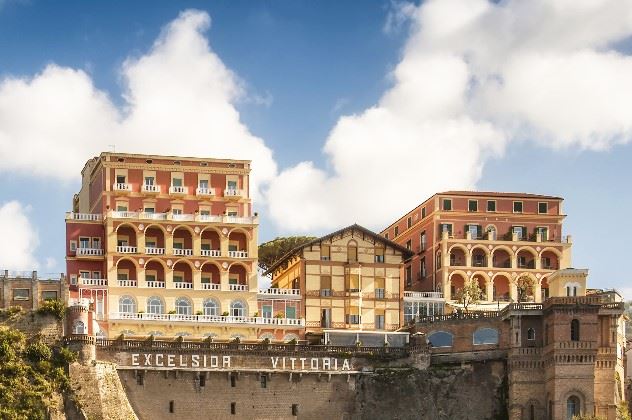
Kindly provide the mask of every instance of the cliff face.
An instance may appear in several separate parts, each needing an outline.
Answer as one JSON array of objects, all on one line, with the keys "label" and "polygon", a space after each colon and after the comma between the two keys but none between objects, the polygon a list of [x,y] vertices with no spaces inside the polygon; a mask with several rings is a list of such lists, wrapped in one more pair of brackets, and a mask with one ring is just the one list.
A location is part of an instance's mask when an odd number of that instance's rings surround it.
[{"label": "cliff face", "polygon": [[499,420],[507,418],[505,375],[506,371],[503,361],[478,362],[465,366],[433,366],[426,370],[389,370],[378,373],[361,375],[356,386],[356,401],[354,417],[360,419],[418,419],[439,420],[444,419]]}]

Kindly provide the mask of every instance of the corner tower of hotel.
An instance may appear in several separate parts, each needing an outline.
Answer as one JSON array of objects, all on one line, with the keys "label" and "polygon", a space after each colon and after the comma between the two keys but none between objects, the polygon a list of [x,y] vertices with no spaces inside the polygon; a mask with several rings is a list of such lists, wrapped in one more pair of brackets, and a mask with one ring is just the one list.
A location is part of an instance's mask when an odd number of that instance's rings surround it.
[{"label": "corner tower of hotel", "polygon": [[[99,334],[114,337],[120,334],[137,335],[158,335],[254,339],[266,334],[279,335],[298,334],[301,320],[281,318],[264,319],[257,314],[257,214],[253,214],[249,191],[250,161],[210,159],[112,153],[103,153],[86,163],[82,171],[81,191],[73,197],[72,211],[66,214],[66,256],[71,299],[89,299],[94,306],[97,320],[89,328]],[[76,325],[77,331],[88,326]]]},{"label": "corner tower of hotel", "polygon": [[405,318],[433,314],[433,301],[452,301],[456,292],[467,282],[474,281],[478,282],[483,293],[481,304],[489,303],[499,307],[503,302],[517,301],[517,290],[516,279],[526,274],[534,283],[533,294],[527,298],[531,301],[540,302],[548,296],[549,287],[547,279],[556,270],[571,267],[571,237],[563,235],[562,223],[565,217],[562,210],[563,199],[559,197],[520,193],[449,191],[434,195],[382,231],[383,236],[405,247],[415,254],[404,266],[405,292]]}]

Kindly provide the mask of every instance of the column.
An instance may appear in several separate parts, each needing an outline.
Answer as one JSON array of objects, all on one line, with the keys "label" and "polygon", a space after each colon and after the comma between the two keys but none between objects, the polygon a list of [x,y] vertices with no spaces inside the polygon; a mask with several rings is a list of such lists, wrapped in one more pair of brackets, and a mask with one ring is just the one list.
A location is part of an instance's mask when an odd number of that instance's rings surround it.
[{"label": "column", "polygon": [[221,269],[220,274],[220,286],[222,291],[228,291],[229,289],[229,274],[228,270]]},{"label": "column", "polygon": [[202,274],[201,270],[197,269],[193,269],[192,272],[193,289],[196,290],[200,290],[202,289],[201,284],[201,280]]},{"label": "column", "polygon": [[168,232],[165,236],[165,255],[173,255],[173,234]]},{"label": "column", "polygon": [[534,301],[537,303],[541,303],[542,301],[541,284],[541,280],[536,280],[536,281],[534,285]]},{"label": "column", "polygon": [[192,237],[193,256],[200,256],[201,254],[201,234],[195,234]]},{"label": "column", "polygon": [[494,300],[493,291],[493,283],[492,279],[488,279],[486,283],[486,291],[487,301],[491,301],[490,302]]}]

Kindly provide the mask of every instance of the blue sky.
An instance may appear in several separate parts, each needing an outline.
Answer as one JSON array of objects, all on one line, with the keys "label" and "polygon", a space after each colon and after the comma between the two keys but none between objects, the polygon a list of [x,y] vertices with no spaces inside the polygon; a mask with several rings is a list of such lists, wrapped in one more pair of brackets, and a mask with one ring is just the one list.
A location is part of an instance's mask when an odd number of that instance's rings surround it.
[{"label": "blue sky", "polygon": [[[627,238],[632,237],[630,180],[632,104],[620,98],[632,97],[630,77],[622,74],[630,67],[632,23],[615,21],[622,5],[606,1],[598,11],[532,9],[543,18],[536,34],[527,22],[508,29],[515,42],[481,44],[465,48],[465,38],[500,39],[508,37],[475,20],[486,14],[491,21],[522,12],[514,2],[468,4],[453,0],[450,8],[382,1],[348,2],[321,1],[111,2],[24,2],[0,1],[0,83],[17,79],[33,81],[50,65],[84,72],[95,90],[105,93],[121,120],[131,105],[123,95],[136,80],[122,69],[125,63],[157,55],[157,67],[170,52],[156,51],[157,38],[168,44],[179,32],[169,25],[190,8],[211,17],[210,27],[190,31],[210,44],[208,53],[232,73],[216,83],[237,83],[244,92],[236,97],[212,90],[208,98],[220,98],[238,112],[238,123],[224,127],[226,137],[199,151],[220,150],[239,158],[227,144],[260,140],[264,146],[252,157],[256,165],[269,150],[257,207],[261,215],[260,240],[291,233],[320,234],[355,220],[376,230],[437,190],[452,188],[531,192],[565,197],[566,233],[574,236],[574,266],[590,268],[592,286],[625,288],[630,298],[631,277],[616,266],[627,258]],[[65,131],[52,132],[44,147],[62,148],[75,160],[53,159],[50,170],[29,171],[29,165],[42,165],[40,160],[29,161],[27,130],[4,120],[0,112],[0,153],[5,161],[16,151],[19,163],[0,165],[5,181],[0,189],[0,206],[15,200],[20,206],[6,213],[27,215],[10,224],[36,233],[24,246],[34,251],[26,263],[39,264],[40,271],[63,271],[63,216],[79,186],[80,164],[105,145],[114,143],[119,151],[137,151],[127,137],[101,136],[92,149],[64,140]],[[296,215],[304,209],[279,208],[294,196],[305,206],[317,208],[323,219]],[[570,34],[575,24],[587,34],[584,40],[563,42],[566,34],[549,29],[564,26]],[[554,95],[543,112],[529,85]],[[364,184],[357,167],[384,174],[384,185],[372,178]],[[535,86],[518,70],[530,67],[543,72]],[[16,109],[8,95],[0,87],[0,110]],[[538,61],[520,49],[526,44],[553,63]],[[475,22],[447,37],[442,31],[461,22]],[[469,70],[468,86],[457,92],[464,64]],[[463,57],[463,63],[437,61],[447,52]],[[399,117],[412,111],[427,124],[418,125]],[[495,76],[504,83],[478,91],[471,83],[486,85]],[[546,36],[560,42],[554,49],[537,38]],[[25,89],[24,103],[42,99]],[[186,52],[193,69],[200,54]],[[371,115],[373,111],[397,114],[384,119]],[[603,29],[602,19],[613,19],[612,30]],[[35,126],[44,117],[25,113]],[[61,97],[55,106],[64,108],[71,99]],[[462,140],[441,136],[453,129]],[[84,127],[85,143],[95,134]],[[428,72],[428,59],[440,72]],[[574,69],[561,75],[550,69]],[[412,142],[396,143],[412,133]],[[617,56],[607,62],[600,53]],[[354,210],[357,202],[369,212]],[[387,208],[383,201],[393,201],[397,204]],[[0,265],[12,265],[6,256]]]}]

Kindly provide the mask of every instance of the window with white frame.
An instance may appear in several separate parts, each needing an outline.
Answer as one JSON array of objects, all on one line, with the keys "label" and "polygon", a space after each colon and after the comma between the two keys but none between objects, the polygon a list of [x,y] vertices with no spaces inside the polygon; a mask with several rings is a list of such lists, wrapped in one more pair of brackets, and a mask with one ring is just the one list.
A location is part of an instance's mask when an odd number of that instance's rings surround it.
[{"label": "window with white frame", "polygon": [[217,300],[210,298],[206,299],[203,303],[203,309],[204,315],[209,316],[216,316],[220,315],[220,306]]},{"label": "window with white frame", "polygon": [[134,298],[130,296],[121,296],[119,299],[119,312],[122,313],[136,313],[136,304]]},{"label": "window with white frame", "polygon": [[242,317],[246,315],[246,308],[245,304],[241,301],[238,300],[236,301],[231,302],[230,307],[230,315],[234,317]]},{"label": "window with white frame", "polygon": [[176,313],[179,315],[191,315],[192,313],[192,306],[191,302],[188,298],[184,297],[180,297],[176,299],[175,306]]},{"label": "window with white frame", "polygon": [[147,299],[147,313],[152,314],[163,314],[164,312],[164,307],[163,302],[161,298],[156,296],[153,296]]}]

